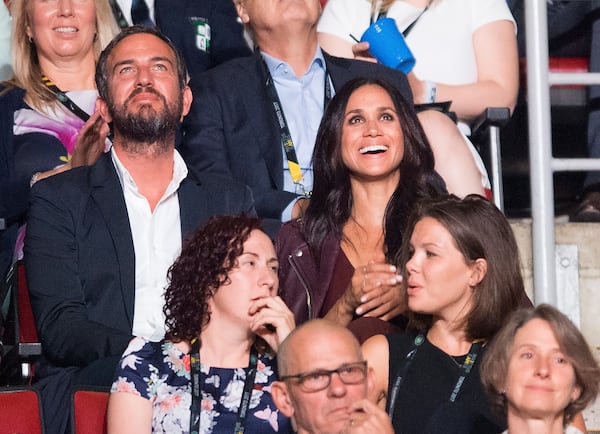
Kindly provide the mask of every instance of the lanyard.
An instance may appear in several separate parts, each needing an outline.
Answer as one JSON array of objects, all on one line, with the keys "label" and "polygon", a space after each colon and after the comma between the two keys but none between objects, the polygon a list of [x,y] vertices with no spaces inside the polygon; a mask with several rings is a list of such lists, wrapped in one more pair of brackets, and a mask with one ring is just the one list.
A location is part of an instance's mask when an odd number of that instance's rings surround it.
[{"label": "lanyard", "polygon": [[[190,434],[198,434],[200,429],[201,387],[201,370],[200,355],[199,351],[200,347],[200,343],[199,339],[195,339],[192,343],[190,358],[192,395],[190,423]],[[234,434],[243,434],[245,430],[246,420],[257,369],[258,355],[254,344],[250,351],[249,365],[246,371],[246,377],[236,422],[234,430]]]},{"label": "lanyard", "polygon": [[126,19],[121,9],[116,0],[109,0],[109,3],[114,17],[120,29],[123,29],[130,26]]},{"label": "lanyard", "polygon": [[[419,14],[405,29],[402,33],[402,35],[406,38],[412,30],[413,28],[421,17],[429,8],[433,0],[429,0],[426,6],[425,7]],[[387,16],[387,12],[381,12],[377,15],[377,19]]]},{"label": "lanyard", "polygon": [[79,118],[85,122],[91,117],[83,110],[73,101],[48,78],[45,75],[41,77],[42,82],[54,93],[59,101],[69,110]]},{"label": "lanyard", "polygon": [[[414,338],[411,349],[407,354],[399,370],[394,382],[390,396],[387,411],[391,418],[392,418],[402,379],[405,377],[419,347],[425,340],[425,335],[421,333]],[[465,360],[461,367],[461,371],[456,383],[449,397],[449,401],[454,403],[466,379],[470,373],[474,364],[483,345],[483,340],[475,340],[472,344]]]},{"label": "lanyard", "polygon": [[[280,131],[281,141],[286,157],[291,176],[294,183],[299,184],[303,178],[291,135],[274,82],[264,59],[256,48],[256,55],[261,56],[261,68],[268,95],[278,120]],[[332,99],[332,93],[329,74],[327,70],[325,72],[324,95],[324,107]]]}]

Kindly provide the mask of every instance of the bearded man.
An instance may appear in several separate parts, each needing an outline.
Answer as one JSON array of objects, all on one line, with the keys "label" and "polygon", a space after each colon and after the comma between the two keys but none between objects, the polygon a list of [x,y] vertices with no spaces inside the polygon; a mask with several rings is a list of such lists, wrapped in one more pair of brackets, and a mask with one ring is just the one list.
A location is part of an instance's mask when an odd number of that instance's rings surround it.
[{"label": "bearded man", "polygon": [[158,341],[164,335],[163,292],[167,284],[167,270],[178,255],[186,235],[214,214],[254,213],[251,191],[240,185],[192,178],[174,145],[178,126],[188,112],[192,99],[183,60],[169,40],[156,30],[135,26],[126,29],[109,44],[99,58],[96,75],[99,97],[97,108],[104,120],[113,126],[113,147],[92,166],[77,168],[38,182],[33,188],[25,249],[25,265],[34,314],[44,353],[36,368],[35,385],[41,390],[47,434],[71,432],[68,425],[71,389],[83,386],[110,386],[118,359],[134,335]]}]

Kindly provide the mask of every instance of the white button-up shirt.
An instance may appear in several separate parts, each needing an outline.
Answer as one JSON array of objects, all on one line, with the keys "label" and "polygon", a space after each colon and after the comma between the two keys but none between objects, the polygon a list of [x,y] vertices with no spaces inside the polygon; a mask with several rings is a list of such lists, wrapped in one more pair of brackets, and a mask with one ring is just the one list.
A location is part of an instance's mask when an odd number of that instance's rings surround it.
[{"label": "white button-up shirt", "polygon": [[133,335],[156,341],[162,339],[165,333],[165,320],[163,312],[164,298],[164,291],[167,285],[167,271],[181,251],[182,239],[179,203],[177,191],[182,180],[187,176],[188,170],[182,158],[176,150],[174,154],[173,178],[152,213],[146,198],[139,192],[134,180],[112,149],[112,159],[122,186],[128,213],[135,253],[135,295],[133,329]]}]

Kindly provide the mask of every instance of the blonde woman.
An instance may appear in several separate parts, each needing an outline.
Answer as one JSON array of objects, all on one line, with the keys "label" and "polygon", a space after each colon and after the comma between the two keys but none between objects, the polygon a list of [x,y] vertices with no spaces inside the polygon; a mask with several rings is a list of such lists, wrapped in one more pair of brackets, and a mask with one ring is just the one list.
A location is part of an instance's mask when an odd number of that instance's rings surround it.
[{"label": "blonde woman", "polygon": [[[0,84],[0,150],[0,217],[14,217],[16,221],[26,211],[30,186],[38,180],[73,167],[93,163],[109,144],[106,139],[110,128],[94,111],[97,94],[94,81],[95,63],[102,49],[117,32],[107,0],[60,0],[48,2],[37,0],[13,0],[11,4],[12,24],[12,61],[14,76],[8,81]],[[11,259],[18,222],[1,235],[0,273],[4,273]]]}]

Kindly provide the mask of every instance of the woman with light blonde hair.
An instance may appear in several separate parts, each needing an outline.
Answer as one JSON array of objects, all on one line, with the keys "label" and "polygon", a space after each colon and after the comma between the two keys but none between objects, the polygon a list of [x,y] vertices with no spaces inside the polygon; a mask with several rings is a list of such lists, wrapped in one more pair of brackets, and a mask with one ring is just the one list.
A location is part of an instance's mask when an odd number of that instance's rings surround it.
[{"label": "woman with light blonde hair", "polygon": [[[32,107],[42,112],[61,108],[61,104],[54,93],[40,80],[40,76],[50,73],[43,70],[46,62],[54,63],[63,60],[60,55],[47,57],[38,52],[38,42],[34,37],[34,13],[42,2],[38,0],[12,0],[10,4],[12,19],[12,61],[14,76],[8,83],[7,89],[14,86],[26,89],[25,102]],[[72,81],[62,90],[66,91],[85,85],[94,88],[93,82],[94,78],[95,62],[103,49],[110,41],[118,31],[109,5],[107,0],[86,0],[85,4],[93,5],[95,13],[92,41],[87,40],[82,50],[85,57],[90,56],[94,60],[94,64],[76,63],[74,57],[72,65],[78,67],[81,79]],[[50,78],[56,83],[64,80],[61,73],[57,72],[57,76]],[[92,73],[88,77],[84,77],[83,72]]]},{"label": "woman with light blonde hair", "polygon": [[78,166],[92,164],[111,145],[107,138],[110,128],[95,111],[97,93],[94,80],[96,61],[101,51],[118,31],[107,0],[12,0],[10,6],[12,18],[12,64],[14,76],[0,85],[0,215],[9,222],[9,228],[2,232],[0,242],[0,275],[4,275],[13,260],[21,257],[23,230],[19,230],[28,205],[29,189],[38,180]]}]

